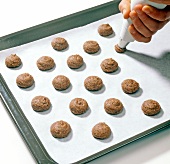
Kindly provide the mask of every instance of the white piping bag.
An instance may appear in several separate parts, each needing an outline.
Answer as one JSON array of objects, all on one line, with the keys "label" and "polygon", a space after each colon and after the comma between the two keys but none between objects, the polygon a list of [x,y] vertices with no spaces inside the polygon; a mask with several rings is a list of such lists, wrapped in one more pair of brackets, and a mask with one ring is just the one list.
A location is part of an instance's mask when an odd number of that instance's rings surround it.
[{"label": "white piping bag", "polygon": [[[134,39],[130,33],[129,34],[128,28],[131,23],[132,25],[132,23],[130,18],[126,19],[124,19],[123,22],[122,28],[120,33],[120,37],[119,41],[117,45],[115,45],[115,50],[119,53],[121,53],[125,51],[126,49],[126,47],[129,43],[134,41]],[[134,7],[138,4],[149,5],[154,7],[158,9],[163,9],[167,6],[164,4],[160,4],[152,2],[148,0],[131,0],[131,9],[132,11]]]}]

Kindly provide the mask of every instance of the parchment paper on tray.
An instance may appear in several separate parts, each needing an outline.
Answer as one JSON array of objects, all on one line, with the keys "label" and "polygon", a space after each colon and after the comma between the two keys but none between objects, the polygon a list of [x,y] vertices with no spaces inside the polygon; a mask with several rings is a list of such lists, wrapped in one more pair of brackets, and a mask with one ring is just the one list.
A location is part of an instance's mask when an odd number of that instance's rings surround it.
[{"label": "parchment paper on tray", "polygon": [[[124,54],[115,53],[114,46],[118,42],[122,21],[122,17],[120,13],[109,17],[98,21],[88,25],[67,31],[39,40],[17,47],[6,50],[0,52],[0,70],[8,85],[18,102],[43,144],[50,156],[58,163],[73,163],[112,146],[166,121],[170,118],[169,102],[170,92],[170,48],[167,43],[170,37],[170,23],[154,36],[151,42],[147,44],[134,42],[129,44],[127,50]],[[64,139],[54,139],[50,133],[50,125],[57,120],[65,120],[71,125],[72,131],[70,135]],[[38,113],[32,110],[30,103],[33,97],[38,95],[42,95],[46,96],[51,100],[52,106],[48,112]],[[88,103],[90,108],[87,113],[79,116],[73,115],[69,109],[69,104],[72,99],[77,97],[84,98]],[[100,140],[93,138],[91,131],[92,127],[99,122],[104,122],[108,124],[112,131],[111,137],[105,140]],[[109,115],[104,110],[104,101],[112,97],[117,98],[122,101],[124,107],[123,112],[118,115]],[[151,117],[144,115],[141,109],[141,105],[145,99],[153,99],[158,101],[162,108],[159,114]],[[103,79],[104,86],[102,90],[95,92],[87,91],[84,87],[84,79],[91,75],[96,75]],[[21,89],[16,84],[16,78],[19,74],[29,72],[35,78],[35,85],[27,89]],[[53,78],[58,75],[65,75],[71,80],[71,87],[65,91],[58,91],[53,88],[52,83]],[[36,63],[37,59],[46,55],[51,57],[55,60],[56,66],[52,71],[41,71],[37,68]],[[134,94],[129,95],[124,93],[121,88],[121,82],[128,78],[135,79],[140,85],[140,90]],[[120,68],[114,73],[104,73],[100,67],[100,63],[107,58],[112,58],[118,62]],[[66,62],[68,57],[74,54],[78,54],[82,56],[84,60],[84,66],[77,70],[73,70],[68,67]],[[6,57],[13,53],[17,54],[21,59],[24,65],[16,69],[10,69],[6,67],[4,62]],[[55,51],[51,46],[51,42],[53,38],[59,36],[65,38],[69,44],[69,48],[63,52]],[[83,47],[83,43],[88,40],[96,40],[99,44],[101,48],[100,52],[95,54],[90,55],[84,52]],[[97,31],[98,26],[104,23],[110,23],[115,33],[109,37],[101,37]]]}]

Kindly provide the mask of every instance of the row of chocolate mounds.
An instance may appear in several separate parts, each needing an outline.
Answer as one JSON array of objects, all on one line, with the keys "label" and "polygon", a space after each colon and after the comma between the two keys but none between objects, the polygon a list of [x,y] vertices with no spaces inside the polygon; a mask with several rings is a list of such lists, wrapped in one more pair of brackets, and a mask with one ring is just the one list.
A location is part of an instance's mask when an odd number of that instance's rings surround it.
[{"label": "row of chocolate mounds", "polygon": [[[86,42],[85,42],[83,46],[84,51],[90,54],[92,54],[97,53],[100,49],[100,45],[96,42],[98,41],[90,40]],[[64,49],[68,48],[69,45],[66,39],[59,37],[55,38],[54,38],[51,43],[52,46],[55,50],[60,51],[64,50]],[[98,32],[101,36],[105,37],[109,36],[114,33],[113,28],[108,24],[101,24],[98,28]],[[121,48],[117,43],[115,46],[115,50],[117,53],[121,53],[125,52],[126,48]]]},{"label": "row of chocolate mounds", "polygon": [[[70,125],[70,124],[65,121],[61,120],[55,122],[51,125],[50,130],[51,133],[54,138],[60,138],[58,139],[65,138],[71,133],[72,129]],[[104,122],[100,122],[96,124],[92,129],[92,135],[94,138],[101,139],[105,139],[109,138],[112,132],[111,128]]]},{"label": "row of chocolate mounds", "polygon": [[[52,40],[51,45],[55,50],[60,51],[67,49],[69,45],[68,41],[65,38],[61,37],[57,37]],[[90,41],[86,41],[83,45],[83,48],[86,53],[92,54],[96,53],[100,50],[100,46],[97,41],[92,40],[88,40]],[[109,36],[114,33],[113,28],[108,24],[101,24],[98,28],[98,32],[101,36],[105,37]]]},{"label": "row of chocolate mounds", "polygon": [[[55,66],[55,62],[53,58],[49,56],[42,56],[37,60],[36,64],[39,70],[44,71],[46,71],[54,68]],[[107,73],[111,73],[116,71],[117,69],[118,71],[118,62],[111,58],[106,58],[108,59],[104,59],[101,63],[100,66],[103,71]],[[78,54],[74,54],[76,55],[72,55],[67,58],[67,64],[69,68],[73,69],[77,69],[83,66],[84,62],[83,57]],[[19,67],[22,63],[21,59],[18,55],[14,54],[10,54],[12,55],[7,56],[5,60],[5,63],[8,68],[14,68]]]},{"label": "row of chocolate mounds", "polygon": [[[84,81],[84,86],[87,90],[92,91],[98,91],[102,89],[104,85],[103,81],[100,77],[96,76],[88,76]],[[70,79],[67,77],[63,75],[58,75],[52,79],[52,84],[55,89],[60,91],[68,89],[71,85]],[[27,88],[33,86],[33,85],[35,82],[33,76],[28,73],[23,73],[19,75],[18,75],[16,79],[16,84],[21,88]],[[121,84],[122,89],[125,93],[129,94],[134,93],[138,91],[140,87],[138,82],[132,79],[125,79]]]},{"label": "row of chocolate mounds", "polygon": [[[89,107],[89,106],[86,100],[82,98],[73,98],[69,104],[69,107],[71,112],[76,115],[80,115],[83,114],[88,111]],[[122,112],[124,108],[123,104],[119,99],[115,98],[108,98],[104,103],[104,109],[106,112],[107,113],[112,115],[116,115]],[[49,110],[51,106],[51,103],[49,98],[41,95],[42,96],[36,96],[32,99],[31,104],[32,107],[34,111],[41,112]],[[160,104],[157,101],[150,99],[144,101],[141,107],[145,115],[152,116],[157,114],[160,112],[161,108]]]}]

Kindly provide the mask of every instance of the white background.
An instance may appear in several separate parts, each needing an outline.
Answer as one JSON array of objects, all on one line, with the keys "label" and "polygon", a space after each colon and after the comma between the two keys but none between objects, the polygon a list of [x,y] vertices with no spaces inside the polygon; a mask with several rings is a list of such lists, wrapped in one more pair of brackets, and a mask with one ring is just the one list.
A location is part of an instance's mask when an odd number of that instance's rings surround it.
[{"label": "white background", "polygon": [[[104,3],[109,1],[100,0],[92,1],[88,0],[84,1],[72,0],[70,1],[62,0],[62,2],[58,2],[53,0],[43,2],[39,0],[35,1],[31,0],[27,2],[19,0],[11,1],[7,0],[1,3],[1,7],[0,14],[1,25],[0,36],[3,36],[26,28],[45,22],[79,11],[84,9]],[[142,163],[157,164],[162,163],[166,164],[170,163],[170,129],[168,129],[158,133],[154,135],[133,143],[115,151],[95,160],[91,162],[92,164],[103,163],[118,163],[116,164],[131,163],[131,164]],[[0,163],[4,163],[6,164],[10,163],[25,164],[34,164],[35,162],[18,132],[9,116],[1,103],[0,104],[1,113],[0,116],[0,127],[1,131],[0,140]]]}]

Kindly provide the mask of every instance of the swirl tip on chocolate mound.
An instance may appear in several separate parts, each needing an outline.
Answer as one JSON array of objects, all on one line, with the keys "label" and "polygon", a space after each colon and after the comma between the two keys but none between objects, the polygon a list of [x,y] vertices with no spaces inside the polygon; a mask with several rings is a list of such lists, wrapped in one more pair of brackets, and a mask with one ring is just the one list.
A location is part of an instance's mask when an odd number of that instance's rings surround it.
[{"label": "swirl tip on chocolate mound", "polygon": [[126,51],[126,48],[122,48],[118,46],[120,45],[116,44],[115,47],[115,51],[119,53],[122,53]]}]

